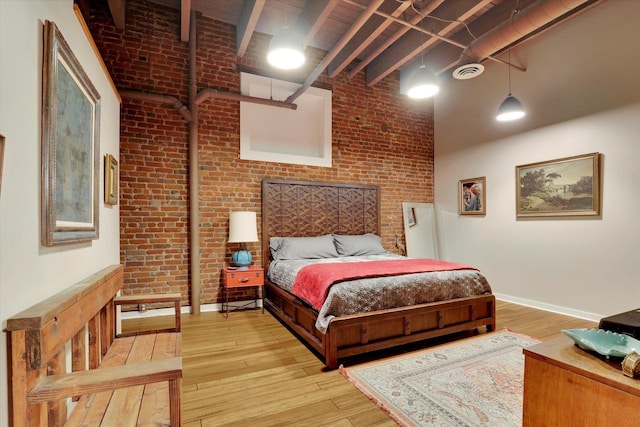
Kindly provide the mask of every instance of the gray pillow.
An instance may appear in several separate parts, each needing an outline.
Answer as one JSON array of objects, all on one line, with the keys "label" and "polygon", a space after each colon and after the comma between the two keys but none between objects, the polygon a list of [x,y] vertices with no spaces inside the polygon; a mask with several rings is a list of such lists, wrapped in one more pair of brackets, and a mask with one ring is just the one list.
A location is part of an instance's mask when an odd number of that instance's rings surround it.
[{"label": "gray pillow", "polygon": [[273,260],[309,259],[326,258],[338,257],[339,256],[334,245],[334,241],[332,235],[324,235],[315,237],[272,237],[270,240],[270,247]]},{"label": "gray pillow", "polygon": [[342,256],[351,256],[374,255],[384,254],[388,252],[383,248],[380,237],[374,234],[369,233],[362,235],[333,235],[335,245],[338,253]]}]

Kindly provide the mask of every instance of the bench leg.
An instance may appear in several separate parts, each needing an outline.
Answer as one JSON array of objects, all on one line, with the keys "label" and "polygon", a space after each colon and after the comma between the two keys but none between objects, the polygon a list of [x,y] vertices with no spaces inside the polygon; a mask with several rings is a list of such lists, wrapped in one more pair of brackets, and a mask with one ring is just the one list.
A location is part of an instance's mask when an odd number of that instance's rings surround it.
[{"label": "bench leg", "polygon": [[172,427],[176,426],[177,427],[181,426],[181,378],[177,378],[179,379],[169,381],[169,388],[170,410],[170,422]]}]

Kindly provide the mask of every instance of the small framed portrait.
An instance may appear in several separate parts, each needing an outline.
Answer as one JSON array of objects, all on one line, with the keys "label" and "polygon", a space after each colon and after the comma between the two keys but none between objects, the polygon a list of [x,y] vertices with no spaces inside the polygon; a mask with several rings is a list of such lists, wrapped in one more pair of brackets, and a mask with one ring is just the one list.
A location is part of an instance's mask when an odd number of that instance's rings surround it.
[{"label": "small framed portrait", "polygon": [[472,178],[460,180],[458,185],[459,201],[459,215],[486,215],[486,177],[478,177],[476,178]]},{"label": "small framed portrait", "polygon": [[416,221],[415,208],[411,207],[407,207],[405,215],[406,215],[406,221],[408,226],[410,227],[415,226],[417,222]]},{"label": "small framed portrait", "polygon": [[118,163],[114,156],[110,154],[106,154],[104,157],[104,204],[112,206],[118,204]]}]

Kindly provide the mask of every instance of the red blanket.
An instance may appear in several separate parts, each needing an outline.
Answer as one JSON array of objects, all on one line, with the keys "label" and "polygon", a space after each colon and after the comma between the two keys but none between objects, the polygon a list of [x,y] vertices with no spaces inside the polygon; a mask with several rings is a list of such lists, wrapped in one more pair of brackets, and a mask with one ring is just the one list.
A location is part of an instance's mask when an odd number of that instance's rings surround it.
[{"label": "red blanket", "polygon": [[321,308],[331,286],[337,282],[354,279],[372,277],[380,277],[425,272],[471,269],[475,268],[461,264],[430,259],[406,259],[401,260],[373,261],[344,263],[332,263],[316,264],[303,267],[296,276],[291,292],[298,297],[306,301],[317,310]]}]

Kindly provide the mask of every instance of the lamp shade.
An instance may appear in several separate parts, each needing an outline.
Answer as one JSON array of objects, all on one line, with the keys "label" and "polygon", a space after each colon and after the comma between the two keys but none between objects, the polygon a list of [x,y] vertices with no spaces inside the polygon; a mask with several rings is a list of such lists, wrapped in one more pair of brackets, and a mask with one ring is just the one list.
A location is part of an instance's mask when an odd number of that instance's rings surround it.
[{"label": "lamp shade", "polygon": [[257,235],[256,212],[251,212],[244,211],[240,212],[231,212],[229,223],[229,243],[234,243],[255,242],[259,241]]},{"label": "lamp shade", "polygon": [[431,97],[439,92],[439,87],[435,76],[428,70],[423,63],[418,69],[410,81],[407,94],[410,98],[417,99],[422,99]]},{"label": "lamp shade", "polygon": [[305,61],[304,50],[301,42],[295,33],[286,26],[277,33],[272,38],[269,45],[267,57],[268,62],[274,67],[282,69],[294,69],[303,65]]},{"label": "lamp shade", "polygon": [[510,93],[509,93],[505,100],[502,102],[497,111],[496,120],[501,121],[510,121],[514,120],[519,119],[525,116],[525,111],[523,106],[521,102],[515,97]]}]

